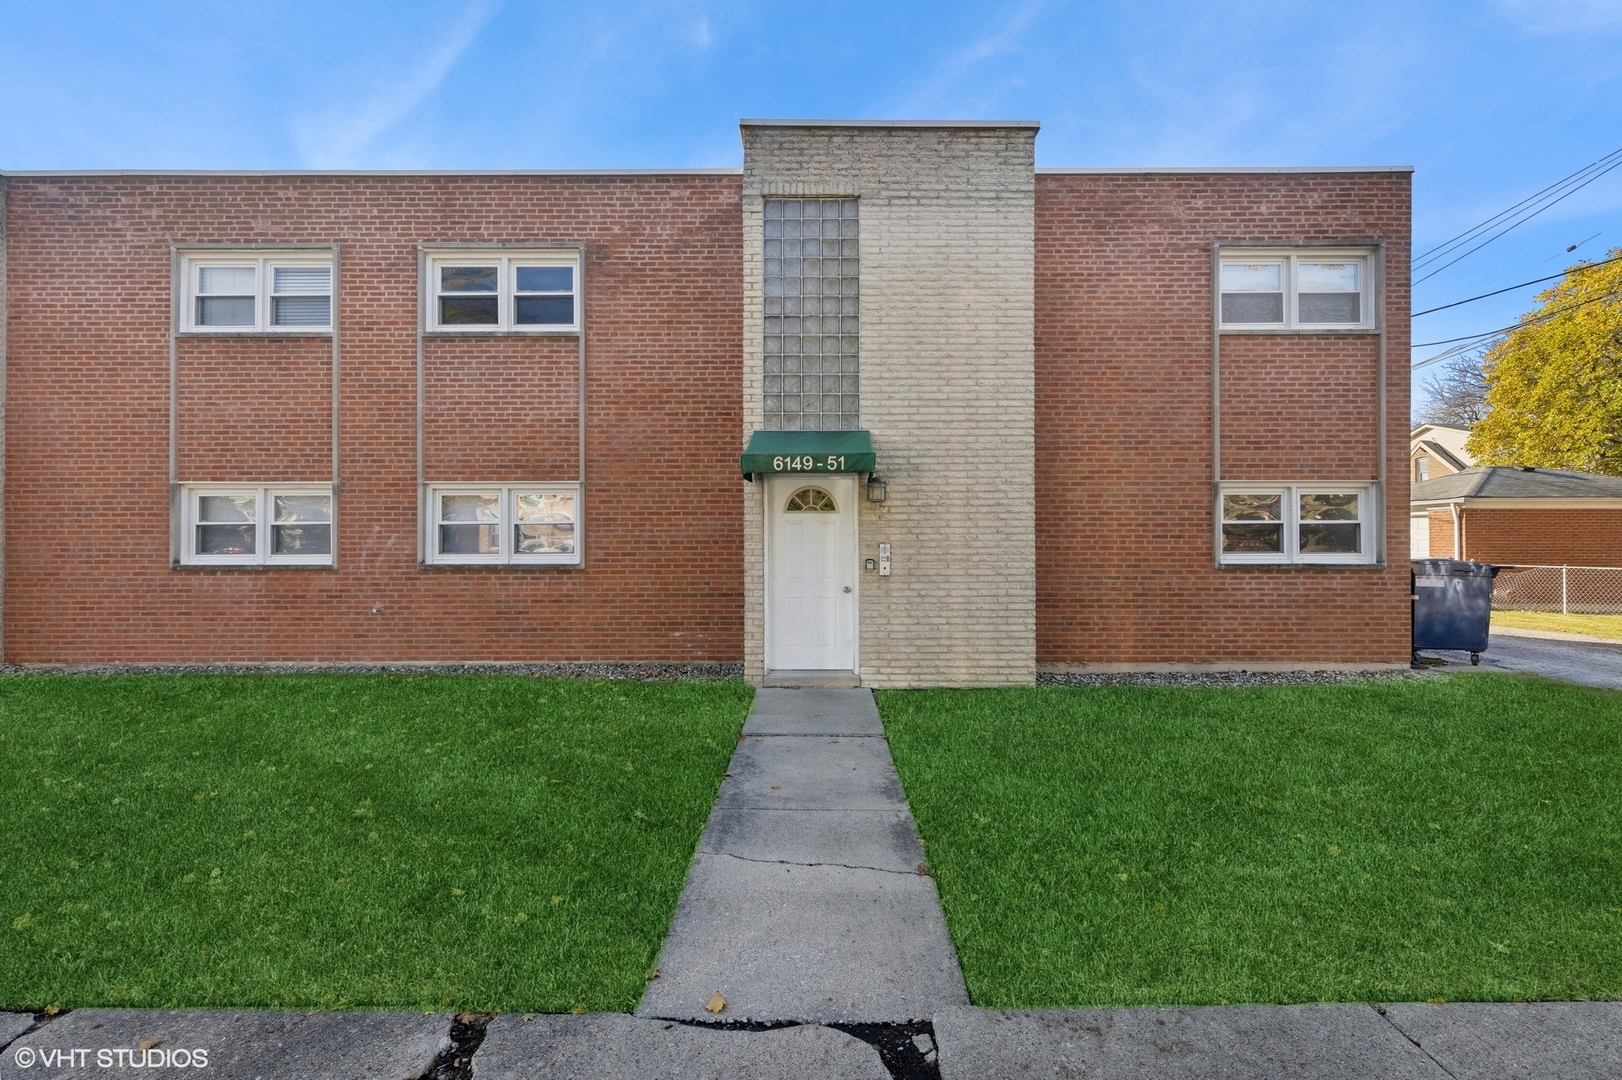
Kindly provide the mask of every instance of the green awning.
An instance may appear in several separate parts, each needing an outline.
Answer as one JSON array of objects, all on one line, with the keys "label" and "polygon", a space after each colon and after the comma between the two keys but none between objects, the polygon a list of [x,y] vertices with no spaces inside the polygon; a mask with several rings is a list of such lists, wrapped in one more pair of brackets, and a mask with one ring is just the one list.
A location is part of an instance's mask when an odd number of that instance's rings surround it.
[{"label": "green awning", "polygon": [[747,477],[753,474],[834,473],[872,473],[876,466],[876,458],[869,432],[864,430],[805,430],[793,431],[757,430],[751,437],[741,457],[741,472]]}]

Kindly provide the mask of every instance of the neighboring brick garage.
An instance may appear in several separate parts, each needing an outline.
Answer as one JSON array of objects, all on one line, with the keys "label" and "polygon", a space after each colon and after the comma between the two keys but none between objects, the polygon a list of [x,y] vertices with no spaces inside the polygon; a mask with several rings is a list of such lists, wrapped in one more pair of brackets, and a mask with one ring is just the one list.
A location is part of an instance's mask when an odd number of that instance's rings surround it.
[{"label": "neighboring brick garage", "polygon": [[1461,516],[1466,557],[1483,563],[1622,567],[1622,509],[1596,510],[1511,510],[1470,507]]},{"label": "neighboring brick garage", "polygon": [[[738,394],[741,349],[740,180],[737,175],[99,176],[9,178],[5,654],[8,662],[358,660],[736,660],[742,653],[741,519],[736,490]],[[335,568],[171,568],[168,466],[171,245],[337,244],[340,386],[338,541]],[[419,243],[583,244],[587,338],[585,564],[580,567],[419,567],[416,412]],[[178,468],[182,482],[329,482],[332,341],[321,338],[182,338],[178,339]],[[577,340],[492,336],[424,341],[424,464],[427,481],[577,480]]]},{"label": "neighboring brick garage", "polygon": [[1413,484],[1412,496],[1415,512],[1428,512],[1431,556],[1455,557],[1502,565],[1622,567],[1622,477],[1540,468],[1481,467]]},{"label": "neighboring brick garage", "polygon": [[[1038,171],[1036,193],[1036,389],[1037,657],[1042,665],[1298,662],[1402,662],[1409,653],[1407,537],[1409,174],[1402,171]],[[1214,566],[1212,469],[1213,245],[1361,245],[1384,238],[1384,329],[1386,365],[1384,539],[1387,567],[1322,565]],[[1222,333],[1221,455],[1223,479],[1290,482],[1377,480],[1381,464],[1377,382],[1381,345],[1378,332]]]}]

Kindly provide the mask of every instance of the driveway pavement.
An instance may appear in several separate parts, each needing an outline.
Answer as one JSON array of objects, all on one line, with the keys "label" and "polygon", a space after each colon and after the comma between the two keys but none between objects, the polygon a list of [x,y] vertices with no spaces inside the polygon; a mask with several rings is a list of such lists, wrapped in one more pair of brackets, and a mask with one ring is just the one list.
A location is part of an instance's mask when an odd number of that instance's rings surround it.
[{"label": "driveway pavement", "polygon": [[[1622,643],[1559,639],[1540,636],[1524,636],[1508,628],[1492,630],[1488,651],[1481,654],[1480,670],[1528,672],[1566,681],[1609,689],[1622,689]],[[1461,652],[1427,651],[1422,656],[1443,658],[1451,665],[1462,664],[1468,668],[1468,657]]]}]

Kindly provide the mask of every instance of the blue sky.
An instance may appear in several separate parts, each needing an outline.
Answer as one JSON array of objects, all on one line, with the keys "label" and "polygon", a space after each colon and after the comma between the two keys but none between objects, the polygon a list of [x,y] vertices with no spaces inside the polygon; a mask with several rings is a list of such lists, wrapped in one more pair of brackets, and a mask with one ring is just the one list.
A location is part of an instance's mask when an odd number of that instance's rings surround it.
[{"label": "blue sky", "polygon": [[[2,3],[0,32],[0,168],[565,168],[737,166],[739,117],[1039,118],[1039,166],[1414,164],[1416,250],[1441,242],[1622,145],[1622,0],[1343,1],[1013,3],[569,4],[490,0],[234,3]],[[1622,168],[1416,289],[1416,310],[1558,271],[1570,261],[1622,245]],[[1416,320],[1414,341],[1425,342],[1504,326],[1532,305],[1530,289]]]}]

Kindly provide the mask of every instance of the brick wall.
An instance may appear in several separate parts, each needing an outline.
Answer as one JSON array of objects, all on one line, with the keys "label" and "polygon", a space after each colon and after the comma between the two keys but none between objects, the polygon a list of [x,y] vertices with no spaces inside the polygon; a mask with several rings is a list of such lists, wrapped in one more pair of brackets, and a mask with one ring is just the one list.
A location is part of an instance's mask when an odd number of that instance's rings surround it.
[{"label": "brick wall", "polygon": [[1454,522],[1452,511],[1446,508],[1428,510],[1431,558],[1454,558]]},{"label": "brick wall", "polygon": [[[85,177],[8,179],[9,294],[5,655],[10,662],[346,660],[736,659],[742,651],[741,527],[736,478],[740,372],[740,182],[738,176],[305,176],[249,177]],[[340,244],[341,395],[339,552],[337,569],[170,569],[168,469],[170,246],[202,243]],[[418,243],[585,243],[588,332],[586,566],[580,569],[418,568],[415,470],[417,250]],[[179,344],[179,460],[181,481],[328,481],[330,472],[331,341],[186,339]],[[576,479],[576,340],[475,338],[426,342],[426,462],[430,482]]]},{"label": "brick wall", "polygon": [[[862,198],[863,412],[891,487],[891,503],[860,508],[863,555],[882,539],[895,544],[895,576],[862,578],[863,677],[883,685],[1028,681],[1034,663],[1395,661],[1407,658],[1407,176],[1393,173],[1032,175],[1030,133],[871,135],[754,148],[775,169],[730,176],[502,176],[16,177],[5,180],[7,351],[5,651],[11,661],[630,659],[761,660],[760,495],[735,476],[741,436],[760,422],[758,225],[762,193]],[[1210,473],[1210,246],[1213,241],[1346,241],[1388,239],[1387,569],[1212,568]],[[170,569],[168,480],[170,245],[338,243],[342,338],[339,557],[336,569]],[[418,243],[586,244],[588,338],[586,566],[581,569],[419,568],[415,468]],[[1375,470],[1374,336],[1335,334],[1223,338],[1225,475],[1232,479],[1366,480]],[[330,340],[183,339],[179,346],[179,462],[182,481],[325,482],[330,478]],[[426,467],[430,482],[575,479],[575,340],[439,337],[424,344]]]},{"label": "brick wall", "polygon": [[[1408,352],[1410,184],[1404,172],[1266,174],[1038,174],[1036,181],[1036,504],[1037,658],[1044,664],[1311,662],[1402,662],[1408,657]],[[1387,374],[1385,528],[1389,568],[1214,568],[1211,409],[1211,251],[1213,242],[1341,243],[1386,239]],[[1229,480],[1342,481],[1374,478],[1381,426],[1376,407],[1377,339],[1373,334],[1318,334],[1222,336],[1223,475]]]},{"label": "brick wall", "polygon": [[[879,542],[893,545],[892,576],[863,571],[860,583],[860,668],[864,684],[880,686],[1025,684],[1034,680],[1034,588],[1032,285],[1033,130],[1012,128],[744,127],[745,151],[745,431],[761,425],[761,215],[764,196],[855,196],[861,201],[861,420],[873,437],[880,472],[889,484],[889,501],[881,507],[858,501],[861,556],[876,557]],[[764,670],[762,582],[764,509],[760,492],[746,486],[746,671],[757,679]]]},{"label": "brick wall", "polygon": [[1472,507],[1467,504],[1462,511],[1465,557],[1482,562],[1527,565],[1622,567],[1622,509],[1520,509]]}]

